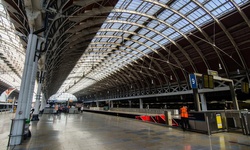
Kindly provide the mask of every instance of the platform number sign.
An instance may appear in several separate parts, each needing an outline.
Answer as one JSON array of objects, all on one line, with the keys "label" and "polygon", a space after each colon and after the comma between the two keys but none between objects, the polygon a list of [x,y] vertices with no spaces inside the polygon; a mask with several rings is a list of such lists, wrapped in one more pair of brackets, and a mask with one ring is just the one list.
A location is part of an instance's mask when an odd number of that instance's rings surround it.
[{"label": "platform number sign", "polygon": [[193,89],[197,88],[197,83],[196,76],[193,74],[189,74],[190,85],[192,89],[193,87]]}]

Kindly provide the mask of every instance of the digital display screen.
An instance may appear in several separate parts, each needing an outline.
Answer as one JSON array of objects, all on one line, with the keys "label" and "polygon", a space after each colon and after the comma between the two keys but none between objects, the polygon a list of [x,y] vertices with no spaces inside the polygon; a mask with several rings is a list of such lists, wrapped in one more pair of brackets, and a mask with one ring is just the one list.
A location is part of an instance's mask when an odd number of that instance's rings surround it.
[{"label": "digital display screen", "polygon": [[203,88],[209,88],[209,80],[208,75],[203,75]]},{"label": "digital display screen", "polygon": [[242,82],[241,85],[241,91],[244,93],[248,94],[249,92],[249,83],[247,82]]},{"label": "digital display screen", "polygon": [[209,88],[212,89],[214,88],[214,80],[212,75],[208,75],[209,80],[208,78],[209,83],[208,81],[209,85]]},{"label": "digital display screen", "polygon": [[209,88],[213,89],[214,87],[214,80],[212,75],[204,75],[202,76],[203,82],[203,88]]}]

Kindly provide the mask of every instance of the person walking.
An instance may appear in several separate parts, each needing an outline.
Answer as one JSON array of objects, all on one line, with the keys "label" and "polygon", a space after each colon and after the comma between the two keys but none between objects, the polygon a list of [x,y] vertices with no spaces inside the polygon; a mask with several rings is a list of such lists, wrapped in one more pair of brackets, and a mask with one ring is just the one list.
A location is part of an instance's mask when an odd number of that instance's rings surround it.
[{"label": "person walking", "polygon": [[188,110],[187,106],[184,106],[184,105],[180,108],[181,122],[181,126],[184,132],[189,126],[188,119]]},{"label": "person walking", "polygon": [[57,103],[56,103],[54,107],[54,114],[58,114],[58,107],[59,107]]},{"label": "person walking", "polygon": [[82,104],[81,109],[81,113],[82,113],[84,108]]}]

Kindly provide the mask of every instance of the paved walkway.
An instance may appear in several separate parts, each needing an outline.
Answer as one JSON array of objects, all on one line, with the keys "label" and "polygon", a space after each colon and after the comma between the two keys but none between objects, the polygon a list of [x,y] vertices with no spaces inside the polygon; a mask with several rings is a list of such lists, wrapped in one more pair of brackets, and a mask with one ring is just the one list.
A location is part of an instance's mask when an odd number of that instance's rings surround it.
[{"label": "paved walkway", "polygon": [[[87,112],[83,112],[82,114],[63,114],[59,115],[47,114],[43,114],[39,121],[31,123],[31,127],[32,137],[26,140],[20,145],[10,148],[16,150],[50,150],[48,149],[57,150],[250,150],[250,136],[243,135],[239,133],[218,133],[210,136],[203,134],[179,130],[179,129],[142,122],[138,120],[106,115]],[[10,125],[7,120],[11,118],[12,114],[2,114],[0,118],[2,126],[1,127],[1,146],[6,149],[7,141],[7,136],[9,131],[8,126]],[[1,121],[3,117],[6,121]]]}]

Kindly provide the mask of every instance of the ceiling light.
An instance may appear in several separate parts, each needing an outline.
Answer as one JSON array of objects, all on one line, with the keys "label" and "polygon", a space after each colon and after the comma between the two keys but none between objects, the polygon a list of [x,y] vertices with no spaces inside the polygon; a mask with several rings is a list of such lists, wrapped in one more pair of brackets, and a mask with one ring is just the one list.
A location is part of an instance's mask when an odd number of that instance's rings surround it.
[{"label": "ceiling light", "polygon": [[240,74],[240,70],[238,68],[237,70],[237,74]]},{"label": "ceiling light", "polygon": [[219,64],[219,70],[222,70],[222,67],[220,63]]}]

